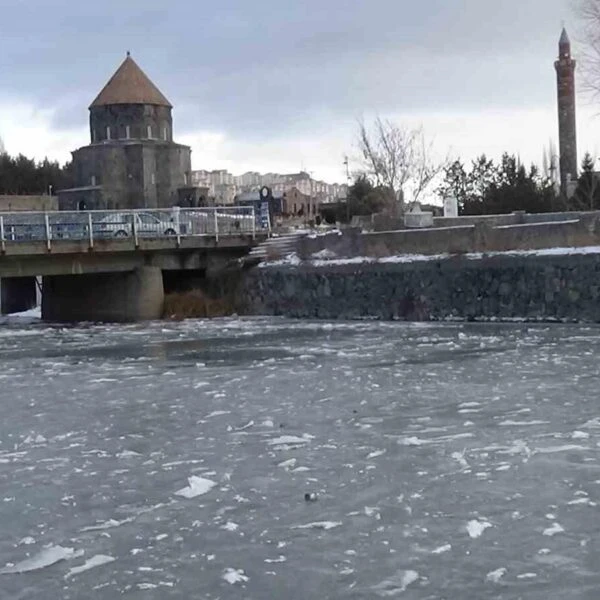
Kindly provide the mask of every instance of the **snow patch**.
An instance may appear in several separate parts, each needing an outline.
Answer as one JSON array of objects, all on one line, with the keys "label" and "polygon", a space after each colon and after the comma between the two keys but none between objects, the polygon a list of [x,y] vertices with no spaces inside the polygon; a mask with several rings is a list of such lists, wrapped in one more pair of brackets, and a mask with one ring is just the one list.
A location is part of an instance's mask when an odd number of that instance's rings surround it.
[{"label": "snow patch", "polygon": [[12,314],[6,315],[10,318],[24,318],[37,319],[41,319],[41,307],[36,307],[29,310]]}]

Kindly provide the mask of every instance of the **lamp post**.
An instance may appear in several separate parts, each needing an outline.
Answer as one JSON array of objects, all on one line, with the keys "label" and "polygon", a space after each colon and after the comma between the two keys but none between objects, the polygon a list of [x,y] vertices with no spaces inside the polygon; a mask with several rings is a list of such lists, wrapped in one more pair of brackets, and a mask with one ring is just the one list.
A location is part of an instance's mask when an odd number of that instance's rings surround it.
[{"label": "lamp post", "polygon": [[349,189],[350,185],[349,184],[350,180],[349,165],[349,160],[347,154],[344,158],[344,164],[346,168],[347,191],[346,194],[346,214],[347,222],[350,223],[349,199]]}]

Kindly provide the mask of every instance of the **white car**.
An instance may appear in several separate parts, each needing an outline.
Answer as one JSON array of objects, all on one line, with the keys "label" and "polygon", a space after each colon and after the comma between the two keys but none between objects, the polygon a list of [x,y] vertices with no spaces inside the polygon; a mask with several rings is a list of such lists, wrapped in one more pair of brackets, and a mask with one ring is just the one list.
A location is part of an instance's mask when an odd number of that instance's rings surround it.
[{"label": "white car", "polygon": [[133,219],[135,215],[136,234],[140,236],[147,237],[177,234],[176,226],[172,223],[163,221],[151,213],[145,212],[137,212],[135,213],[115,213],[107,215],[94,224],[94,234],[100,237],[127,237],[133,235]]}]

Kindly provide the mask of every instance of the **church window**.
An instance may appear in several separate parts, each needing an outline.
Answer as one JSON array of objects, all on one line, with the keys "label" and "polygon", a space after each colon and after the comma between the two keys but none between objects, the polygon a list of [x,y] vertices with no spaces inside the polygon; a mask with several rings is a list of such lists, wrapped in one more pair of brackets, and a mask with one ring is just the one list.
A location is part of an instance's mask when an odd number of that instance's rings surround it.
[{"label": "church window", "polygon": [[93,175],[91,177],[91,184],[92,186],[96,186],[96,177],[97,176]]},{"label": "church window", "polygon": [[125,129],[126,135],[126,139],[130,139],[131,137],[131,130],[130,125],[126,125]]},{"label": "church window", "polygon": [[168,141],[168,129],[169,128],[165,127],[163,129],[163,137],[164,141]]},{"label": "church window", "polygon": [[152,127],[153,126],[149,125],[147,127],[147,137],[148,139],[152,139]]},{"label": "church window", "polygon": [[106,138],[107,140],[111,140],[111,130],[110,126],[107,126],[106,129]]},{"label": "church window", "polygon": [[156,183],[156,174],[153,172],[151,175],[151,181],[152,185],[155,185]]}]

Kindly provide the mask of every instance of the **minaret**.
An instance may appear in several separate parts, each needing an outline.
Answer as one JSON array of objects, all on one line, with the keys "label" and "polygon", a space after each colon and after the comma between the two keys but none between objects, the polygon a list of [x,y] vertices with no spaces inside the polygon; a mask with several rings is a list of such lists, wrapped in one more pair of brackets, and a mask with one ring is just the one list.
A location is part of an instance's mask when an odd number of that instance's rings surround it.
[{"label": "minaret", "polygon": [[555,64],[557,75],[559,138],[560,168],[561,192],[565,195],[569,194],[568,181],[576,182],[578,169],[577,156],[576,123],[575,78],[576,61],[571,58],[571,44],[566,30],[563,28],[559,43],[559,57]]}]

